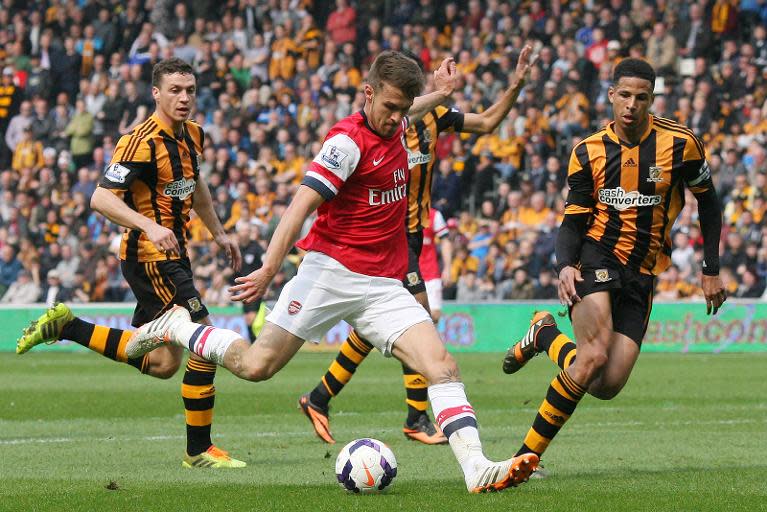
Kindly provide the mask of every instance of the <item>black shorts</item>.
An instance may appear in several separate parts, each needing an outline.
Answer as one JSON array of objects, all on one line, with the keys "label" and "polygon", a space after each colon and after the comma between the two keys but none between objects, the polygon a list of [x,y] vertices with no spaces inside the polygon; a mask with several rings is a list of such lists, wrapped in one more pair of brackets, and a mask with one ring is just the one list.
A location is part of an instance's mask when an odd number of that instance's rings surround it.
[{"label": "black shorts", "polygon": [[613,330],[630,338],[640,346],[646,332],[650,315],[655,285],[655,277],[629,269],[612,256],[605,255],[596,243],[585,241],[581,253],[580,271],[583,281],[575,283],[576,290],[580,298],[596,292],[609,291],[611,299]]},{"label": "black shorts", "polygon": [[151,262],[145,263],[122,260],[121,266],[124,277],[130,286],[137,300],[137,304],[132,321],[133,327],[138,327],[154,319],[168,309],[171,305],[176,304],[184,307],[189,311],[193,321],[198,321],[210,315],[194,285],[191,263],[187,257],[182,259]]},{"label": "black shorts", "polygon": [[413,295],[426,292],[425,284],[420,270],[419,259],[423,245],[423,235],[421,230],[413,233],[407,232],[408,254],[408,268],[406,276],[403,282],[406,289]]},{"label": "black shorts", "polygon": [[259,310],[261,305],[262,299],[257,300],[250,303],[244,303],[243,301],[242,308],[243,313],[256,312],[256,314]]}]

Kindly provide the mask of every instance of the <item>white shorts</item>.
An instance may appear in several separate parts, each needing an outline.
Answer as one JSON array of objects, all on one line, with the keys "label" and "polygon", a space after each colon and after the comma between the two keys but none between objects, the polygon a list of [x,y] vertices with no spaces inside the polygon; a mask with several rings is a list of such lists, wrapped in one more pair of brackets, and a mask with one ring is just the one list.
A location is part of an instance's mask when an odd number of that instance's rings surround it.
[{"label": "white shorts", "polygon": [[425,281],[425,285],[430,309],[433,310],[441,311],[442,307],[442,280],[439,278]]},{"label": "white shorts", "polygon": [[432,321],[427,312],[404,287],[399,279],[369,276],[353,272],[336,260],[320,252],[309,252],[303,260],[296,276],[286,284],[273,309],[266,320],[305,340],[318,342],[327,331],[341,320],[348,322],[358,333],[386,356],[390,356],[392,346],[402,333],[415,324]]}]

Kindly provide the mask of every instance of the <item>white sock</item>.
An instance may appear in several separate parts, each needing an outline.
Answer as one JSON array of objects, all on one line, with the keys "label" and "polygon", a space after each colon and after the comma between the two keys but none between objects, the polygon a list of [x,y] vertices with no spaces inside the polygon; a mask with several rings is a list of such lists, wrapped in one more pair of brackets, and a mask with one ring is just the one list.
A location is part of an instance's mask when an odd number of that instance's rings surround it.
[{"label": "white sock", "polygon": [[435,419],[446,436],[466,478],[473,475],[478,465],[488,462],[483,453],[474,412],[466,397],[463,382],[453,382],[444,384],[431,385],[428,389],[428,393]]},{"label": "white sock", "polygon": [[231,330],[189,322],[184,322],[176,326],[173,330],[174,341],[185,348],[209,361],[223,366],[224,356],[227,350],[232,343],[243,338],[239,334]]}]

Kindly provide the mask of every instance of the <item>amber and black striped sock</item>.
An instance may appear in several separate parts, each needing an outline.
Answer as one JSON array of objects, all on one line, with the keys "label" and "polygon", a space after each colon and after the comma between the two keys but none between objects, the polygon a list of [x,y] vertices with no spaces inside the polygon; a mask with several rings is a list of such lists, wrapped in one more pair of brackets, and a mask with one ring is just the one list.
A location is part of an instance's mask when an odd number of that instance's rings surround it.
[{"label": "amber and black striped sock", "polygon": [[60,338],[74,341],[110,359],[133,366],[143,373],[148,372],[148,355],[130,359],[125,356],[125,348],[132,335],[132,331],[127,331],[94,324],[76,317],[62,328]]},{"label": "amber and black striped sock", "polygon": [[534,453],[541,456],[557,433],[572,414],[587,389],[575,383],[564,369],[552,381],[546,396],[539,409],[533,424],[526,436],[523,444],[516,456],[526,453]]},{"label": "amber and black striped sock", "polygon": [[310,394],[310,400],[315,404],[321,407],[327,407],[330,398],[337,395],[349,381],[357,368],[372,350],[372,345],[358,335],[356,331],[352,331],[342,345],[336,357],[319,383]]},{"label": "amber and black striped sock", "polygon": [[205,451],[212,445],[211,436],[211,426],[213,418],[215,395],[215,388],[213,384],[217,367],[216,364],[195,360],[190,358],[187,363],[181,390],[185,411],[187,438],[187,455],[194,456]]},{"label": "amber and black striped sock", "polygon": [[536,343],[536,347],[540,350],[545,351],[550,359],[563,370],[567,369],[575,360],[576,354],[576,344],[566,335],[561,332],[556,325],[546,325],[537,332]]},{"label": "amber and black striped sock", "polygon": [[426,379],[421,375],[403,364],[403,379],[406,390],[406,402],[408,409],[407,423],[411,425],[422,415],[426,412],[428,405],[428,385]]}]

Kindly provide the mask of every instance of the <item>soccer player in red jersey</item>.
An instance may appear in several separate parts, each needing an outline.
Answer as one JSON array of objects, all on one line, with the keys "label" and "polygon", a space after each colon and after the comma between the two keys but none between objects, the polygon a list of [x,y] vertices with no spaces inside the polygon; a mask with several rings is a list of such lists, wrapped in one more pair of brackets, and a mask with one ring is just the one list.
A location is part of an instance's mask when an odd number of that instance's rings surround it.
[{"label": "soccer player in red jersey", "polygon": [[364,91],[366,101],[363,110],[336,123],[327,136],[269,244],[262,268],[239,279],[232,289],[234,300],[250,302],[263,296],[308,216],[317,209],[318,216],[308,235],[296,244],[308,252],[296,276],[285,286],[256,343],[251,344],[232,331],[194,323],[171,311],[139,330],[126,349],[131,357],[167,344],[178,345],[226,368],[243,379],[257,381],[269,379],[293,357],[306,340],[317,340],[339,321],[344,319],[386,356],[393,356],[427,378],[432,409],[464,473],[466,486],[471,493],[498,490],[524,482],[537,467],[538,457],[533,453],[499,462],[491,462],[483,454],[474,411],[466,397],[455,360],[445,349],[428,313],[402,285],[408,262],[404,225],[409,171],[404,135],[408,122],[407,114],[423,86],[423,76],[416,62],[399,53],[388,51],[379,55],[370,69]]}]

